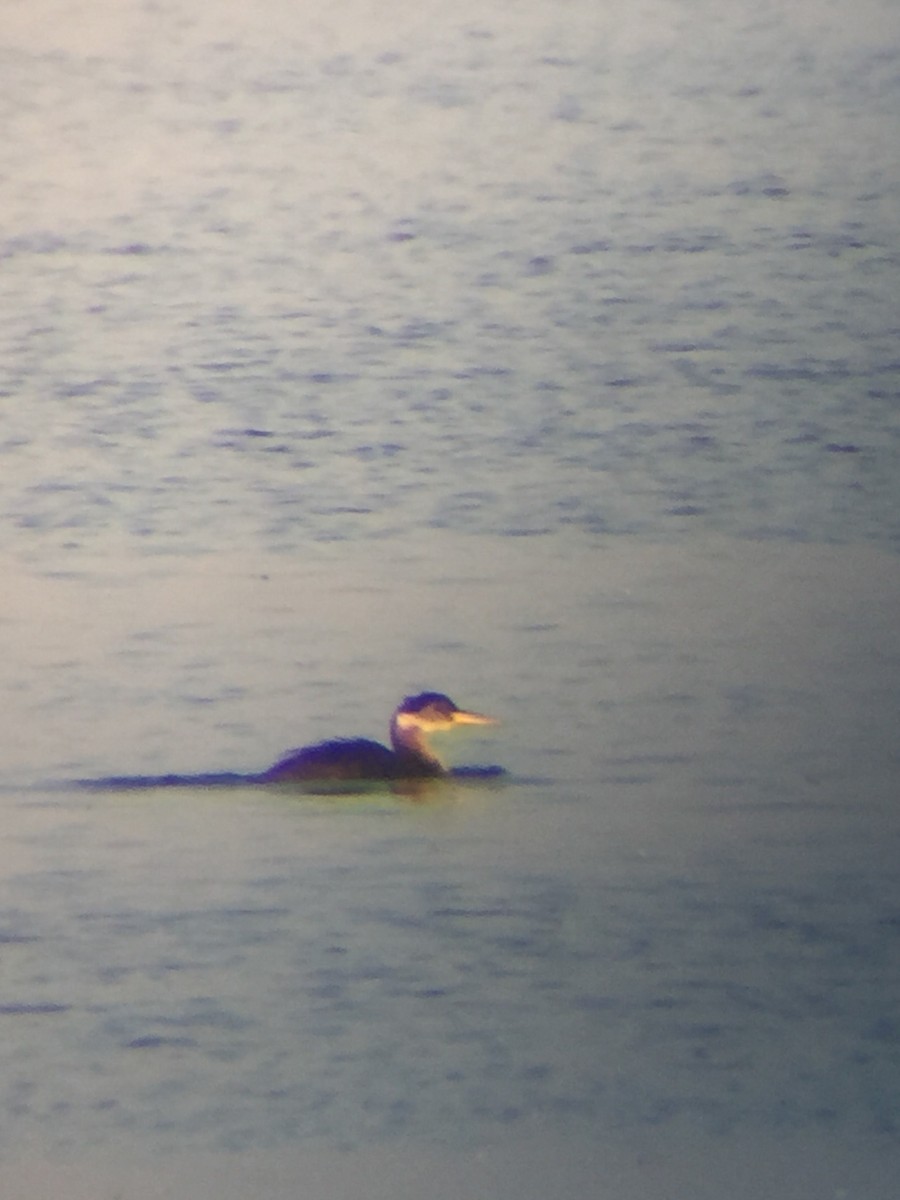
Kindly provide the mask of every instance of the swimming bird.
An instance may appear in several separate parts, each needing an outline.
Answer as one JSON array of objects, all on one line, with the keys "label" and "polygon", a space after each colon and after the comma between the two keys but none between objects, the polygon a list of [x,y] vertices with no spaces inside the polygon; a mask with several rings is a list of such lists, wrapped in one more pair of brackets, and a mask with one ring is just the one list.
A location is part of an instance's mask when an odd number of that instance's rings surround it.
[{"label": "swimming bird", "polygon": [[497,723],[494,718],[461,709],[446,695],[434,692],[425,692],[404,699],[394,712],[390,724],[391,749],[370,739],[338,739],[325,741],[290,752],[257,778],[262,783],[283,783],[321,780],[410,780],[435,778],[451,774],[428,744],[428,735],[463,725],[492,725]]}]

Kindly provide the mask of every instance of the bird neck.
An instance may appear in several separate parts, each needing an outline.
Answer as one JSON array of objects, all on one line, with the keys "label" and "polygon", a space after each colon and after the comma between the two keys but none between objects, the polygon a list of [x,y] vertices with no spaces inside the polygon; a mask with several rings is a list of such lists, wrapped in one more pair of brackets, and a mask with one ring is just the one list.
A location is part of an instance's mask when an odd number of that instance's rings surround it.
[{"label": "bird neck", "polygon": [[431,775],[440,775],[445,773],[444,765],[429,746],[424,732],[418,724],[404,717],[403,713],[395,713],[391,721],[390,731],[392,746],[398,757],[418,769],[418,772]]}]

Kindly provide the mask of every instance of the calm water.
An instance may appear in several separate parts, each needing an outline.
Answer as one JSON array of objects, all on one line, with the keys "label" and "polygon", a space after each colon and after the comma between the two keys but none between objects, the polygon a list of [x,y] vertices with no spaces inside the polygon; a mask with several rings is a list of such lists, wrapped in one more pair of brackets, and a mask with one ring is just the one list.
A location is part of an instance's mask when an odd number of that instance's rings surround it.
[{"label": "calm water", "polygon": [[[6,834],[0,879],[0,1153],[24,1161],[132,1144],[150,1154],[439,1145],[455,1153],[569,1135],[586,1159],[599,1142],[677,1135],[703,1181],[702,1145],[792,1146],[798,1195],[813,1195],[813,1147],[831,1147],[829,1186],[892,1196],[900,1103],[900,899],[896,797],[900,582],[898,437],[900,21],[892,4],[717,3],[392,5],[389,16],[350,2],[313,16],[274,0],[256,6],[96,4],[88,16],[44,0],[5,19],[0,158],[0,517],[4,722],[0,784]],[[289,798],[256,789],[85,795],[59,784],[114,773],[260,769],[291,745],[335,733],[381,736],[398,697],[427,685],[503,718],[497,733],[446,743],[454,761],[506,764],[505,787],[447,790],[429,804]]]}]

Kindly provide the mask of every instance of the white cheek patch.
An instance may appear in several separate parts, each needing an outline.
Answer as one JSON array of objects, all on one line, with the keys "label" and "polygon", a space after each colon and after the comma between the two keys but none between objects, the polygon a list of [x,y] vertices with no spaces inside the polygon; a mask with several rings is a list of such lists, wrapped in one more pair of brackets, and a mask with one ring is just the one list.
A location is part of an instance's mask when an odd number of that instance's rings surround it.
[{"label": "white cheek patch", "polygon": [[420,722],[414,714],[404,713],[398,713],[395,719],[397,727],[402,730],[407,730],[411,728],[416,728],[420,727]]},{"label": "white cheek patch", "polygon": [[397,728],[401,730],[417,729],[424,732],[433,732],[447,729],[453,722],[445,718],[430,719],[420,714],[410,713],[398,713],[395,719]]}]

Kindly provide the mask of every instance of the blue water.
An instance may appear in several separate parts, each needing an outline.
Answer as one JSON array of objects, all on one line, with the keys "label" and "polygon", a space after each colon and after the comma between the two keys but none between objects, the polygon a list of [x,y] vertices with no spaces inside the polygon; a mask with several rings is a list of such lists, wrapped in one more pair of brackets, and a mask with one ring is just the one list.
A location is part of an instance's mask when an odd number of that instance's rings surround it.
[{"label": "blue water", "polygon": [[889,6],[870,4],[847,32],[845,4],[834,3],[808,24],[774,6],[726,5],[696,5],[660,4],[663,30],[626,25],[609,44],[608,17],[585,5],[575,26],[538,13],[521,28],[497,5],[476,23],[444,14],[434,28],[386,23],[345,53],[324,53],[298,16],[282,35],[259,15],[249,42],[188,12],[166,22],[132,10],[133,29],[87,56],[40,32],[27,52],[9,48],[5,90],[12,125],[2,151],[7,215],[2,234],[3,549],[37,559],[144,541],[148,552],[202,553],[222,543],[299,554],[310,539],[397,537],[413,525],[499,536],[578,531],[672,538],[711,528],[740,536],[869,541],[897,549],[898,227],[895,156],[897,23]]},{"label": "blue water", "polygon": [[[312,1138],[355,1148],[388,1139],[472,1148],[510,1131],[526,1140],[561,1127],[591,1140],[683,1122],[716,1138],[821,1136],[890,1155],[900,1106],[896,755],[900,509],[897,403],[900,387],[899,20],[892,4],[647,3],[641,6],[399,6],[393,18],[354,4],[314,17],[271,0],[246,11],[101,4],[89,23],[47,0],[13,19],[3,47],[0,256],[0,528],[7,735],[0,770],[8,842],[0,885],[0,1147],[104,1147],[126,1134],[152,1150],[275,1148]],[[76,777],[260,771],[291,746],[334,734],[380,736],[399,697],[428,686],[504,719],[498,733],[449,745],[451,761],[502,763],[510,777],[501,789],[453,787],[433,801],[297,799],[245,787],[85,795],[64,786]]]}]

